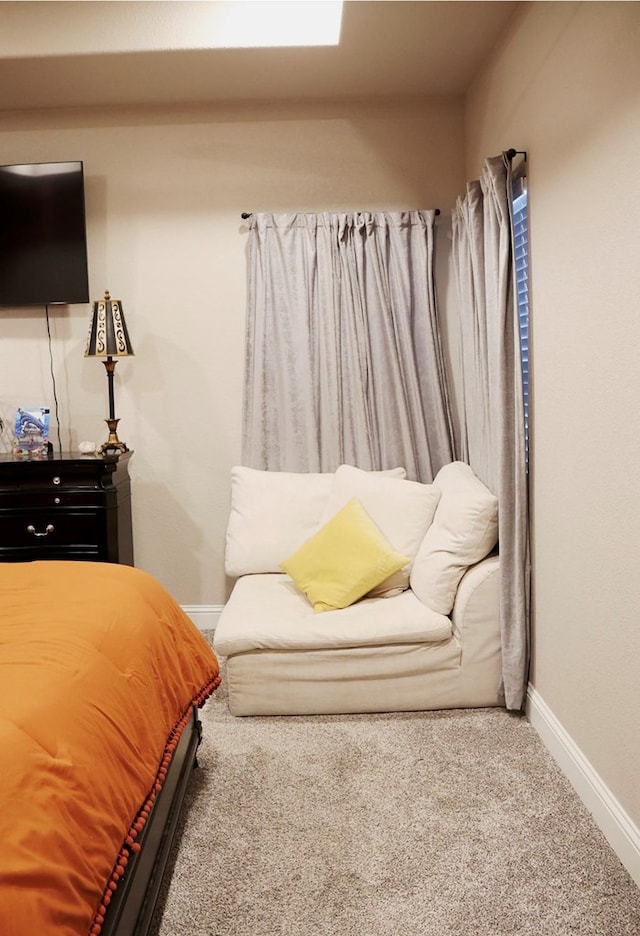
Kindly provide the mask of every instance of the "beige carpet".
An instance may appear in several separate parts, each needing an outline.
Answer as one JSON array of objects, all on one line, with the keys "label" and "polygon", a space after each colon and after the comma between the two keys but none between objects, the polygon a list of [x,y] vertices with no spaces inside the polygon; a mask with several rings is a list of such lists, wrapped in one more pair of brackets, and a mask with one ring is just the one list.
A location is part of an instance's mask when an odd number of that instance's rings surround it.
[{"label": "beige carpet", "polygon": [[640,935],[640,893],[525,719],[496,709],[386,715],[238,719],[228,715],[224,685],[202,711],[204,735],[173,860],[172,879],[163,890],[153,929],[155,936],[488,936]]}]

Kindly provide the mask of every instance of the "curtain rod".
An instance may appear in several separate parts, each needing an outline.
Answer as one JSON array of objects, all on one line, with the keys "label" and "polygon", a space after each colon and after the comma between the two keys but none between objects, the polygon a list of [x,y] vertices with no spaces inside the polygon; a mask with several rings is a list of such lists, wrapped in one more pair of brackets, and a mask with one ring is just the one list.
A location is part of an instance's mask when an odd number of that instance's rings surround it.
[{"label": "curtain rod", "polygon": [[[241,217],[244,221],[248,219],[252,216],[252,212],[243,212],[241,213]],[[435,215],[438,216],[441,214],[440,209],[435,209]],[[515,150],[514,153],[515,155]]]},{"label": "curtain rod", "polygon": [[520,151],[513,148],[511,148],[504,152],[509,160],[513,160],[516,155],[522,155],[525,161],[527,160],[527,151]]}]

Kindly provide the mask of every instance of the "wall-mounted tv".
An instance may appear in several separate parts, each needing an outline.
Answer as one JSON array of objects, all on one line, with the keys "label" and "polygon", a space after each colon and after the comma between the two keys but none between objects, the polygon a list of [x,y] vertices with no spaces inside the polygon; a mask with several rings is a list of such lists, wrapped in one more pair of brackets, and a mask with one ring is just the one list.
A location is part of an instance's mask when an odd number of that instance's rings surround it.
[{"label": "wall-mounted tv", "polygon": [[89,302],[83,162],[75,161],[0,166],[0,307],[18,307],[58,303],[71,304]]}]

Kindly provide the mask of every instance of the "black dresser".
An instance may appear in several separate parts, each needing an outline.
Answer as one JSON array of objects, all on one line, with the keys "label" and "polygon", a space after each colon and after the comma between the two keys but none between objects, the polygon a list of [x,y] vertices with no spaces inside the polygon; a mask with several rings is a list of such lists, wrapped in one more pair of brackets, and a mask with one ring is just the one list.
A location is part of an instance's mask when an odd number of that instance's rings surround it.
[{"label": "black dresser", "polygon": [[39,559],[66,559],[103,561],[133,565],[133,554],[130,483],[128,465],[132,452],[122,454],[89,456],[72,453],[53,454],[40,460],[17,458],[12,454],[0,455],[0,561],[11,562]]}]

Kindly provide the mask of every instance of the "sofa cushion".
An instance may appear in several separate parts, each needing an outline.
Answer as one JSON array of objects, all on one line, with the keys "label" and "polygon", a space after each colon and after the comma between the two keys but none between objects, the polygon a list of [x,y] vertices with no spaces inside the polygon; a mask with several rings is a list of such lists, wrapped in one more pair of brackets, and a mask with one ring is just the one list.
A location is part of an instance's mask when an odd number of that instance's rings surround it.
[{"label": "sofa cushion", "polygon": [[[392,478],[343,465],[336,471],[325,506],[323,518],[327,519],[352,498],[357,498],[391,545],[397,550],[413,560],[434,516],[441,494],[441,490],[433,485]],[[409,576],[411,563],[368,593],[372,597],[389,597],[409,587]]]},{"label": "sofa cushion", "polygon": [[[226,535],[225,570],[227,575],[234,578],[244,574],[267,572],[280,572],[279,562],[298,548],[321,524],[325,504],[331,489],[334,473],[299,473],[266,471],[236,465],[231,472],[231,506]],[[388,471],[403,479],[406,473],[402,467]]]},{"label": "sofa cushion", "polygon": [[452,610],[459,582],[467,568],[483,559],[496,546],[498,535],[498,500],[464,462],[454,462],[443,467],[436,476],[434,483],[442,492],[432,524],[428,529],[412,565],[410,576],[410,586],[420,600],[439,613],[449,614]]},{"label": "sofa cushion", "polygon": [[221,614],[214,635],[215,651],[223,656],[259,650],[342,650],[347,654],[350,648],[435,643],[450,638],[452,631],[450,619],[433,611],[420,602],[410,590],[389,600],[364,599],[346,608],[323,614],[315,614],[312,607],[286,574],[261,574],[244,576],[235,583],[232,593]]},{"label": "sofa cushion", "polygon": [[281,569],[288,574],[313,606],[315,612],[329,611],[347,607],[361,598],[371,589],[408,564],[410,559],[392,547],[357,499],[353,498],[313,535],[292,555],[280,563]]}]

